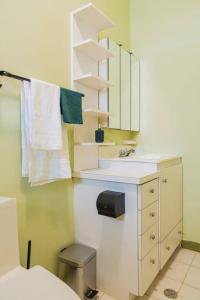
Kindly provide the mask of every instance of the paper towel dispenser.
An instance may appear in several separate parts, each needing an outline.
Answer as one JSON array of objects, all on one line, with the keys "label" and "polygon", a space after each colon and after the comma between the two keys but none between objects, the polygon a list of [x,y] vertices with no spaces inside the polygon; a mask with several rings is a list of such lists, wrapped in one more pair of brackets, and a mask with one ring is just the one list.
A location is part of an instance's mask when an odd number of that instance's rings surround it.
[{"label": "paper towel dispenser", "polygon": [[98,214],[114,218],[116,218],[124,214],[125,212],[125,193],[112,191],[107,190],[99,194],[96,205],[97,206]]}]

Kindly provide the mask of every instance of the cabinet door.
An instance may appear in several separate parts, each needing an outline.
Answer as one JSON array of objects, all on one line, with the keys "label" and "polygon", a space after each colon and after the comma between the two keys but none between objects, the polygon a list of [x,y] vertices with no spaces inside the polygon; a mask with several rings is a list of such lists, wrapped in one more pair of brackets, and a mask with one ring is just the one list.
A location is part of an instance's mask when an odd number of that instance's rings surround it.
[{"label": "cabinet door", "polygon": [[131,130],[134,131],[139,131],[140,127],[140,67],[139,60],[133,55],[131,55]]},{"label": "cabinet door", "polygon": [[131,56],[128,52],[121,48],[121,129],[124,130],[129,130],[131,129],[130,118],[131,120],[130,101],[131,91],[130,86],[131,86],[130,82],[131,76],[131,70],[130,66]]},{"label": "cabinet door", "polygon": [[108,47],[113,54],[113,58],[109,59],[108,76],[108,78],[112,85],[109,89],[108,93],[109,105],[109,111],[110,115],[109,120],[109,128],[120,129],[120,48],[118,44],[109,39],[108,41],[109,45]]},{"label": "cabinet door", "polygon": [[160,184],[160,240],[162,241],[167,235],[178,223],[182,218],[182,164],[177,165],[166,168],[161,171]]}]

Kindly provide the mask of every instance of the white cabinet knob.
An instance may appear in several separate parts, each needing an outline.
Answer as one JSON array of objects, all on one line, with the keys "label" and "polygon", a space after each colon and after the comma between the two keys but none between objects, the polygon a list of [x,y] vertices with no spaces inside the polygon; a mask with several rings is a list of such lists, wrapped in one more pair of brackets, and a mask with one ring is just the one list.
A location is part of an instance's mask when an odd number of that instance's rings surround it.
[{"label": "white cabinet knob", "polygon": [[169,251],[171,248],[170,246],[167,246],[166,249],[167,250]]},{"label": "white cabinet knob", "polygon": [[150,259],[150,263],[154,265],[155,264],[155,260],[154,259]]},{"label": "white cabinet knob", "polygon": [[150,215],[151,217],[155,217],[155,212],[151,212]]},{"label": "white cabinet knob", "polygon": [[156,237],[153,233],[150,237],[150,239],[155,240],[156,238]]},{"label": "white cabinet knob", "polygon": [[154,194],[153,193],[156,191],[154,189],[150,189],[150,193]]},{"label": "white cabinet knob", "polygon": [[163,178],[163,183],[167,183],[168,181],[166,177],[164,180]]}]

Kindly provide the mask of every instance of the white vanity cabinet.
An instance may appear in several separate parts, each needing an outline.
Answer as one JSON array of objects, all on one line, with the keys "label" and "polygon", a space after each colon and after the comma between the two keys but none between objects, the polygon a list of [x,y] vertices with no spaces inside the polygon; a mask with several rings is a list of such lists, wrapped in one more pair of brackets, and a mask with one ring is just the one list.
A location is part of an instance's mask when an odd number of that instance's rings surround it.
[{"label": "white vanity cabinet", "polygon": [[144,294],[158,273],[159,271],[159,247],[158,243],[159,237],[159,201],[158,203],[159,195],[159,191],[158,178],[142,185],[138,185],[137,204],[138,202],[138,235],[137,239],[138,247],[138,259],[139,275],[138,290],[138,294],[134,295],[144,295]]},{"label": "white vanity cabinet", "polygon": [[182,164],[174,165],[160,170],[160,241],[164,240],[168,234],[182,219]]},{"label": "white vanity cabinet", "polygon": [[[76,234],[76,241],[92,246],[97,249],[97,288],[120,300],[130,300],[129,295],[142,296],[147,291],[156,276],[166,263],[180,243],[182,239],[182,165],[180,157],[171,157],[165,156],[158,158],[151,156],[138,157],[121,159],[104,159],[99,161],[99,169],[76,172],[73,176],[80,178],[75,180],[74,191],[75,224]],[[99,194],[107,190],[124,192],[126,196],[126,211],[124,215],[116,219],[98,215],[96,207],[96,200]]]},{"label": "white vanity cabinet", "polygon": [[159,239],[160,257],[159,262],[161,270],[182,240],[182,163],[180,157],[160,155],[145,155],[143,156],[136,156],[132,158],[118,159],[102,159],[99,164],[101,168],[108,168],[124,170],[134,169],[137,170],[144,170],[152,172],[159,172]]},{"label": "white vanity cabinet", "polygon": [[163,267],[171,255],[182,240],[182,164],[177,164],[160,170],[160,256],[160,260],[161,268]]},{"label": "white vanity cabinet", "polygon": [[[74,175],[82,179],[75,179],[74,198],[75,219],[76,241],[92,246],[97,250],[97,288],[120,300],[129,300],[130,295],[137,295],[142,296],[151,284],[159,271],[159,204],[158,200],[159,196],[159,183],[157,173],[147,173],[139,177],[132,173],[128,174],[123,172],[119,175],[106,173],[104,174],[103,170],[92,170],[88,171],[82,171]],[[107,190],[125,192],[126,213],[117,219],[104,216],[98,214],[96,207],[96,201],[99,194]]]},{"label": "white vanity cabinet", "polygon": [[162,159],[153,159],[149,158],[149,161],[141,162],[144,168],[147,168],[152,171],[159,171],[159,195],[159,229],[160,233],[159,237],[160,259],[160,268],[162,269],[177,247],[180,243],[182,239],[182,209],[182,167],[181,158],[177,157],[169,157]]}]

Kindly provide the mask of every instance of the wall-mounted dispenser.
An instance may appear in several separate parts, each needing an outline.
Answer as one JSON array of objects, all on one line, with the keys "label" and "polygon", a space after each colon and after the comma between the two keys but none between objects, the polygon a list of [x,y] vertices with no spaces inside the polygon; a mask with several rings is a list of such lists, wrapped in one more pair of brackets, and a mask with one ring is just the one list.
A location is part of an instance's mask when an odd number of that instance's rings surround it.
[{"label": "wall-mounted dispenser", "polygon": [[125,193],[117,192],[107,190],[109,191],[105,191],[99,194],[96,205],[97,206],[98,214],[114,218],[116,218],[124,214],[125,212]]}]

